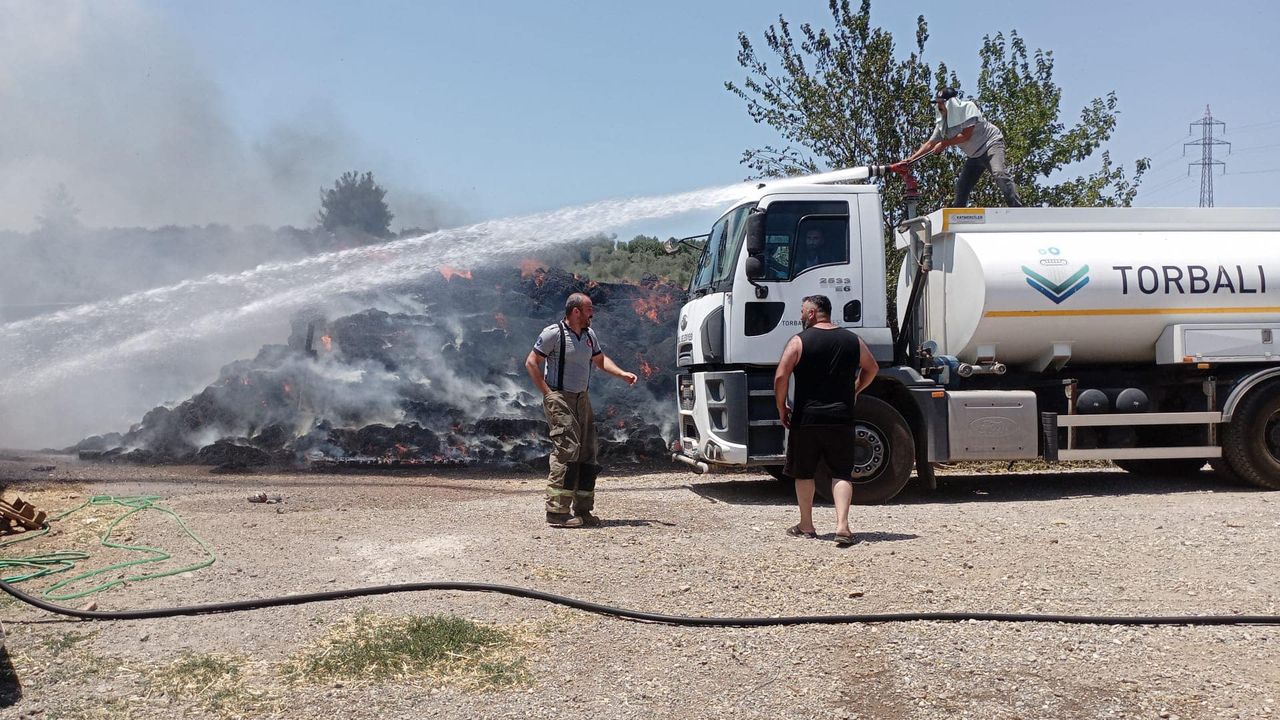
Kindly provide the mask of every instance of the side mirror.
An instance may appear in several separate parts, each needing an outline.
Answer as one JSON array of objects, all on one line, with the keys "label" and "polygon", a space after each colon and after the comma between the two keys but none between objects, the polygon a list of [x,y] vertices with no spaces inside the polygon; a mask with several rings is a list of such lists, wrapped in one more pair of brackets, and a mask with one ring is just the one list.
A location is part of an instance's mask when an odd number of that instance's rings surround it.
[{"label": "side mirror", "polygon": [[764,278],[765,274],[765,265],[761,257],[756,255],[751,255],[746,259],[745,264],[746,275],[749,280],[758,280]]},{"label": "side mirror", "polygon": [[662,248],[665,254],[670,255],[674,254],[680,251],[681,248],[672,237],[662,243]]},{"label": "side mirror", "polygon": [[749,256],[758,256],[763,254],[765,250],[765,226],[766,212],[759,210],[752,210],[746,219],[746,249]]}]

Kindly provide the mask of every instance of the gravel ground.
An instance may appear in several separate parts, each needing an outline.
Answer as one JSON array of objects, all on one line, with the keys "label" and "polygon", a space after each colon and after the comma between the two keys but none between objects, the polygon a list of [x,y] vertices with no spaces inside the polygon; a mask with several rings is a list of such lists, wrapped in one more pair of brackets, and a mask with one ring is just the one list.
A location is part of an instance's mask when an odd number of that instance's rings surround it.
[{"label": "gravel ground", "polygon": [[[637,609],[692,615],[771,615],[953,610],[1115,615],[1278,614],[1280,496],[1224,484],[1209,473],[1194,479],[1140,480],[1118,471],[946,475],[938,492],[910,491],[891,505],[853,509],[852,523],[861,543],[844,550],[833,545],[834,509],[816,509],[822,540],[794,539],[782,532],[797,519],[789,488],[751,474],[700,476],[665,469],[602,477],[597,507],[605,528],[553,530],[543,525],[539,477],[458,472],[431,476],[270,474],[210,474],[206,468],[142,468],[84,464],[67,457],[0,455],[0,484],[47,510],[64,511],[94,494],[156,494],[217,550],[218,562],[198,572],[116,588],[95,596],[99,609],[161,607],[387,583],[450,579],[509,583]],[[1280,627],[1119,627],[1038,623],[919,622],[770,628],[692,629],[623,621],[503,596],[451,592],[397,595],[195,618],[91,623],[62,620],[4,598],[0,607],[11,678],[0,694],[0,717],[252,717],[721,718],[1263,718],[1280,716]],[[363,611],[392,616],[449,613],[518,630],[523,636],[528,679],[513,689],[483,690],[420,682],[283,684],[277,667],[336,620]],[[155,693],[147,678],[191,653],[241,657],[246,672],[239,683],[252,701],[233,708]],[[110,562],[92,543],[112,512],[102,508],[19,551],[79,548],[96,551],[91,564]],[[157,515],[128,527],[129,538],[175,550],[176,563],[199,556]],[[284,497],[279,505],[246,502],[258,490]]]}]

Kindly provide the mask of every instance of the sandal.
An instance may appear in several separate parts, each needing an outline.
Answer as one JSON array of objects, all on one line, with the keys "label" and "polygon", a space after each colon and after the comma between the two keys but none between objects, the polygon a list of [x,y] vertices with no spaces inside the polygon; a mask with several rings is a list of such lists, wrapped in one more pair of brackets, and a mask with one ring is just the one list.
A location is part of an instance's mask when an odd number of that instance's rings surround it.
[{"label": "sandal", "polygon": [[817,535],[816,532],[805,531],[800,528],[799,524],[787,528],[786,534],[793,537],[797,537],[809,539],[816,539]]},{"label": "sandal", "polygon": [[846,535],[837,533],[834,536],[835,543],[841,547],[846,547],[854,545],[859,541],[851,534]]}]

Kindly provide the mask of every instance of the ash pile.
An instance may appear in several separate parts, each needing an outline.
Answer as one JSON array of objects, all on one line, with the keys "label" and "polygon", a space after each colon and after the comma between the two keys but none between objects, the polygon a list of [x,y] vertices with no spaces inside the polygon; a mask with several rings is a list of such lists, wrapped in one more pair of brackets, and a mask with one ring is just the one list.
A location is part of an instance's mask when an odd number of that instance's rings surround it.
[{"label": "ash pile", "polygon": [[255,357],[226,364],[216,381],[184,402],[154,408],[127,432],[93,436],[68,449],[84,459],[151,464],[207,464],[229,469],[255,466],[384,469],[453,466],[487,466],[533,470],[544,468],[550,447],[540,398],[522,365],[539,331],[562,316],[564,299],[574,291],[588,294],[596,309],[593,325],[608,356],[640,377],[635,387],[595,371],[591,388],[603,463],[618,465],[667,459],[674,389],[675,325],[683,290],[663,280],[649,277],[638,283],[599,283],[527,260],[520,268],[450,269],[397,289],[391,302],[384,295],[378,306],[332,319],[311,311],[295,315],[287,344],[264,346]]}]

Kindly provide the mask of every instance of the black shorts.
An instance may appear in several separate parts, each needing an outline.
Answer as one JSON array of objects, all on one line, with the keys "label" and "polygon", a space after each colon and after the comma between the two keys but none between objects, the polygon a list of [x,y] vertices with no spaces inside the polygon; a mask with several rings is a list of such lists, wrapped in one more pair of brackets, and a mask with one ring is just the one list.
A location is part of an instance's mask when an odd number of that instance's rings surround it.
[{"label": "black shorts", "polygon": [[825,460],[833,479],[850,480],[855,464],[855,428],[851,425],[793,425],[789,431],[786,461],[783,473],[791,478],[805,480],[814,478],[819,460]]}]

